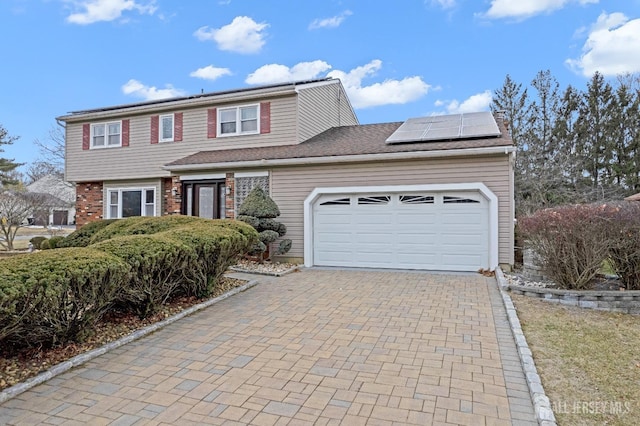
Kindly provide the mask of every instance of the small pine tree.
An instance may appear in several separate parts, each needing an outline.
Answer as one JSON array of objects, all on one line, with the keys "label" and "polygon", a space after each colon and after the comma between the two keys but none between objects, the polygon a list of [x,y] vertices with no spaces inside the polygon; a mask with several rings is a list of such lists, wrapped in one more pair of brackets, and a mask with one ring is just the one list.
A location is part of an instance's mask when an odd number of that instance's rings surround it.
[{"label": "small pine tree", "polygon": [[[237,219],[250,225],[258,231],[260,240],[253,248],[250,254],[259,256],[263,259],[269,257],[269,245],[285,235],[287,230],[285,225],[275,220],[280,215],[280,211],[277,205],[265,191],[259,187],[255,187],[247,196],[239,208]],[[275,253],[277,255],[282,255],[286,253],[290,250],[292,242],[288,239],[282,239]]]}]

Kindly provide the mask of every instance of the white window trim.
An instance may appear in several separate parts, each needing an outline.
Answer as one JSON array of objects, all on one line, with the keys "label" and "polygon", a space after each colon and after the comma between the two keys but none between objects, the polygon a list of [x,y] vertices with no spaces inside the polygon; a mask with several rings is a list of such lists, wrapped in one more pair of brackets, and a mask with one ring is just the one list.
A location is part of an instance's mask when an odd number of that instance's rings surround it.
[{"label": "white window trim", "polygon": [[[173,114],[165,114],[159,116],[159,130],[158,128],[159,136],[159,142],[163,143],[164,142],[173,142],[175,138],[175,115]],[[169,138],[163,138],[163,118],[168,118],[166,117],[171,117],[171,137]]]},{"label": "white window trim", "polygon": [[[153,204],[153,216],[156,216],[157,212],[156,210],[157,204],[157,187],[124,187],[122,188],[107,188],[106,193],[105,212],[104,217],[108,219],[118,219],[122,218],[122,192],[135,191],[142,191],[141,202],[141,212],[143,217],[151,217],[145,215],[145,208],[147,204],[145,201],[145,191],[154,191]],[[118,210],[117,217],[111,217],[111,193],[116,192],[118,193]]]},{"label": "white window trim", "polygon": [[[113,121],[96,123],[91,123],[90,128],[90,149],[95,149],[116,148],[122,146],[122,121],[121,120],[117,121]],[[109,135],[108,132],[108,126],[111,124],[117,124],[120,126],[119,141],[118,145],[109,145],[108,142]],[[104,146],[94,146],[94,128],[97,126],[104,126]]]},{"label": "white window trim", "polygon": [[[217,134],[221,137],[231,137],[236,136],[247,135],[260,134],[260,103],[254,104],[249,104],[226,107],[222,107],[217,109]],[[241,116],[240,112],[241,108],[245,108],[248,107],[256,107],[256,115],[257,125],[255,131],[241,132]],[[235,109],[236,113],[236,133],[222,133],[222,122],[221,117],[223,111]]]}]

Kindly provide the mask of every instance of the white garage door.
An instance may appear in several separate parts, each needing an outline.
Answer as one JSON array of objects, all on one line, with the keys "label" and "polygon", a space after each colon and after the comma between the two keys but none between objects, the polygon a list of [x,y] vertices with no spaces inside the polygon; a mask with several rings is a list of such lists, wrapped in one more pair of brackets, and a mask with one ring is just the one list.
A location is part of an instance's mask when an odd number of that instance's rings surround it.
[{"label": "white garage door", "polygon": [[328,195],[320,196],[313,205],[313,256],[315,265],[433,270],[472,271],[488,267],[489,247],[489,202],[478,192],[425,193],[392,193]]}]

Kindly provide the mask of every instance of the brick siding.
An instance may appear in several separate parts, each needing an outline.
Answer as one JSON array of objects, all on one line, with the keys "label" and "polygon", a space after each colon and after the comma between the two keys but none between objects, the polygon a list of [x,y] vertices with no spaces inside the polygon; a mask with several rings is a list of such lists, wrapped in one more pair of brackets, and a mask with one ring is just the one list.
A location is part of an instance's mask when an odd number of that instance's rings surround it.
[{"label": "brick siding", "polygon": [[78,228],[88,223],[103,219],[103,214],[104,210],[103,205],[103,182],[85,182],[76,184],[76,224]]}]

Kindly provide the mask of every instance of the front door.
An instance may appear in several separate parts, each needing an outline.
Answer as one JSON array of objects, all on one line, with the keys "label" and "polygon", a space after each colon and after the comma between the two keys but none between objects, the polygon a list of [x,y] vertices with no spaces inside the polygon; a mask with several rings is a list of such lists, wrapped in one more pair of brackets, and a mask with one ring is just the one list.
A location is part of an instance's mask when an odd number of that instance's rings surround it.
[{"label": "front door", "polygon": [[226,187],[224,179],[214,181],[187,182],[183,183],[183,214],[212,219],[225,218],[226,214],[225,206],[226,202]]}]

